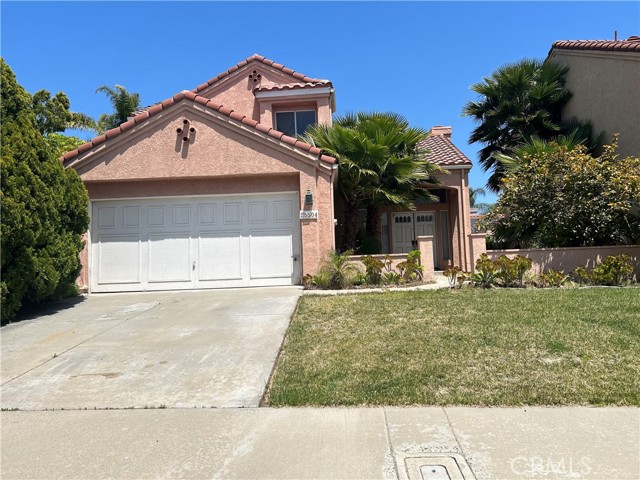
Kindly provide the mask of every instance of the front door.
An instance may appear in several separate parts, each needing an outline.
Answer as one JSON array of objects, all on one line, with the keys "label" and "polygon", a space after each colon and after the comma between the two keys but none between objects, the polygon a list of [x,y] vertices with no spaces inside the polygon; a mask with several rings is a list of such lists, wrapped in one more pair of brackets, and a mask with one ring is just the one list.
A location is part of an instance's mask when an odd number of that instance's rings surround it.
[{"label": "front door", "polygon": [[433,252],[435,264],[437,262],[437,251],[435,229],[435,217],[434,212],[412,212],[408,213],[396,213],[392,214],[392,233],[393,237],[392,244],[392,253],[408,253],[409,251],[417,249],[416,237],[421,236],[433,236]]}]

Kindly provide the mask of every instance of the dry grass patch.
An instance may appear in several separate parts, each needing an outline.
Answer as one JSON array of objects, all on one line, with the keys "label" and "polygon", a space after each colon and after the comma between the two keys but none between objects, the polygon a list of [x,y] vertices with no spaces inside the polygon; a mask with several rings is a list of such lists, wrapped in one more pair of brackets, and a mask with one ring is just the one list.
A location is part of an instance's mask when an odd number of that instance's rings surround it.
[{"label": "dry grass patch", "polygon": [[577,404],[600,405],[640,405],[640,289],[588,289],[534,290],[482,290],[402,292],[334,296],[304,296],[301,300],[286,337],[267,398],[270,405],[518,405],[522,404],[555,405]]}]

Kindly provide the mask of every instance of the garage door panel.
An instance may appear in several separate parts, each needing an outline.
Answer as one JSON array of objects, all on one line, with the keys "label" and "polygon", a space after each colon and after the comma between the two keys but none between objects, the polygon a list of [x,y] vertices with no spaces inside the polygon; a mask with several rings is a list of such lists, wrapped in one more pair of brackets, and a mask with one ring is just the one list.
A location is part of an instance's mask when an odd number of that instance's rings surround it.
[{"label": "garage door panel", "polygon": [[233,202],[231,203],[224,203],[223,208],[223,223],[226,225],[240,225],[242,222],[242,206],[240,202]]},{"label": "garage door panel", "polygon": [[104,207],[102,208],[98,208],[98,212],[97,219],[99,228],[103,229],[112,228],[116,228],[116,207]]},{"label": "garage door panel", "polygon": [[149,234],[148,273],[148,282],[191,282],[190,237],[189,233],[155,233]]},{"label": "garage door panel", "polygon": [[166,227],[165,214],[165,205],[150,205],[147,210],[147,225],[150,227]]},{"label": "garage door panel", "polygon": [[273,217],[275,223],[288,223],[292,222],[293,216],[293,202],[289,200],[283,201],[273,201],[273,209],[274,213]]},{"label": "garage door panel", "polygon": [[293,261],[292,256],[292,229],[279,229],[277,230],[254,230],[250,231],[250,275],[251,279],[265,278],[270,278],[291,277],[293,273],[292,265]]},{"label": "garage door panel", "polygon": [[198,205],[198,221],[199,225],[216,225],[216,207],[215,203],[202,203]]},{"label": "garage door panel", "polygon": [[199,254],[198,265],[198,281],[204,281],[227,280],[242,280],[241,231],[233,231],[231,232],[200,232],[198,236],[198,250]]},{"label": "garage door panel", "polygon": [[98,284],[115,284],[136,283],[140,282],[140,235],[100,235],[98,239],[97,250]]},{"label": "garage door panel", "polygon": [[299,194],[287,193],[193,197],[173,197],[119,200],[97,200],[93,202],[91,229],[91,290],[95,292],[157,290],[277,285],[286,285],[299,280],[299,263],[293,262],[292,255],[300,253],[300,229],[297,212]]}]

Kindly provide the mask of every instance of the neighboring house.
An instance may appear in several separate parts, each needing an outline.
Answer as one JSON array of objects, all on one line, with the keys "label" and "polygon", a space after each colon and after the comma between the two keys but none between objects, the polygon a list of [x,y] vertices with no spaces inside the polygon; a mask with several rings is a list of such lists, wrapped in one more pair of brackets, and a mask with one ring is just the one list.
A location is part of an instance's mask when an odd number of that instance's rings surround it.
[{"label": "neighboring house", "polygon": [[[84,252],[80,286],[94,292],[186,289],[299,284],[303,275],[316,273],[329,250],[335,249],[334,212],[334,187],[337,177],[337,161],[317,149],[294,138],[313,122],[330,124],[335,107],[334,89],[330,81],[308,77],[255,54],[202,85],[135,113],[129,121],[64,155],[64,165],[77,171],[89,191],[91,223]],[[388,211],[388,247],[393,251],[407,250],[397,236],[414,239],[416,234],[435,234],[438,239],[437,255],[468,267],[470,257],[467,236],[470,232],[467,177],[471,163],[450,142],[450,129],[438,126],[424,145],[432,151],[432,160],[452,171],[435,190],[442,202],[419,207],[422,217],[413,212]],[[390,228],[400,213],[417,225],[431,222],[431,230]]]},{"label": "neighboring house", "polygon": [[631,156],[640,156],[640,37],[632,36],[625,40],[581,40],[558,41],[554,43],[547,57],[570,68],[566,78],[566,87],[572,92],[573,96],[562,111],[563,121],[573,118],[592,120],[595,132],[605,131],[607,143],[612,133],[619,133],[619,152],[622,157]]}]

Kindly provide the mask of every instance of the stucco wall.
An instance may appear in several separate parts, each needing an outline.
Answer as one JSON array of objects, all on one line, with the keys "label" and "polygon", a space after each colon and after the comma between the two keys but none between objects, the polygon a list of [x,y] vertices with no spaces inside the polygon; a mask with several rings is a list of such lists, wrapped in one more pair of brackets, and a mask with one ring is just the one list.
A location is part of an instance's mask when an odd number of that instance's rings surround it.
[{"label": "stucco wall", "polygon": [[563,119],[567,120],[574,116],[580,119],[588,119],[592,121],[596,132],[605,131],[609,142],[611,133],[620,133],[619,144],[621,156],[640,156],[640,54],[636,52],[603,52],[587,50],[570,50],[558,49],[551,53],[550,58],[569,67],[566,86],[573,94],[562,113]]},{"label": "stucco wall", "polygon": [[[259,110],[252,90],[259,86],[269,86],[277,84],[284,84],[294,82],[292,78],[281,72],[269,68],[260,62],[251,62],[251,63],[214,84],[210,87],[200,92],[199,95],[212,99],[217,103],[227,106],[250,117],[259,122]],[[254,82],[253,79],[249,79],[249,75],[253,75],[254,69],[261,77],[259,82]]]},{"label": "stucco wall", "polygon": [[609,246],[605,247],[587,247],[565,248],[531,249],[487,250],[487,255],[492,261],[503,255],[512,258],[517,254],[531,259],[533,263],[532,273],[538,274],[551,268],[569,273],[580,266],[591,269],[608,256],[624,254],[631,256],[634,266],[634,273],[640,280],[640,246]]},{"label": "stucco wall", "polygon": [[[249,127],[231,124],[229,120],[203,110],[193,104],[182,104],[125,134],[75,159],[71,163],[88,187],[91,199],[268,192],[297,191],[300,196],[300,205],[304,205],[304,196],[308,188],[314,196],[313,209],[318,210],[319,219],[301,222],[302,254],[302,274],[315,274],[327,251],[333,249],[332,170],[328,166],[320,164],[318,158],[266,136]],[[187,128],[195,127],[195,133],[188,133],[189,142],[182,142],[183,134],[176,134],[176,128],[186,128],[183,119],[188,119]]]}]

